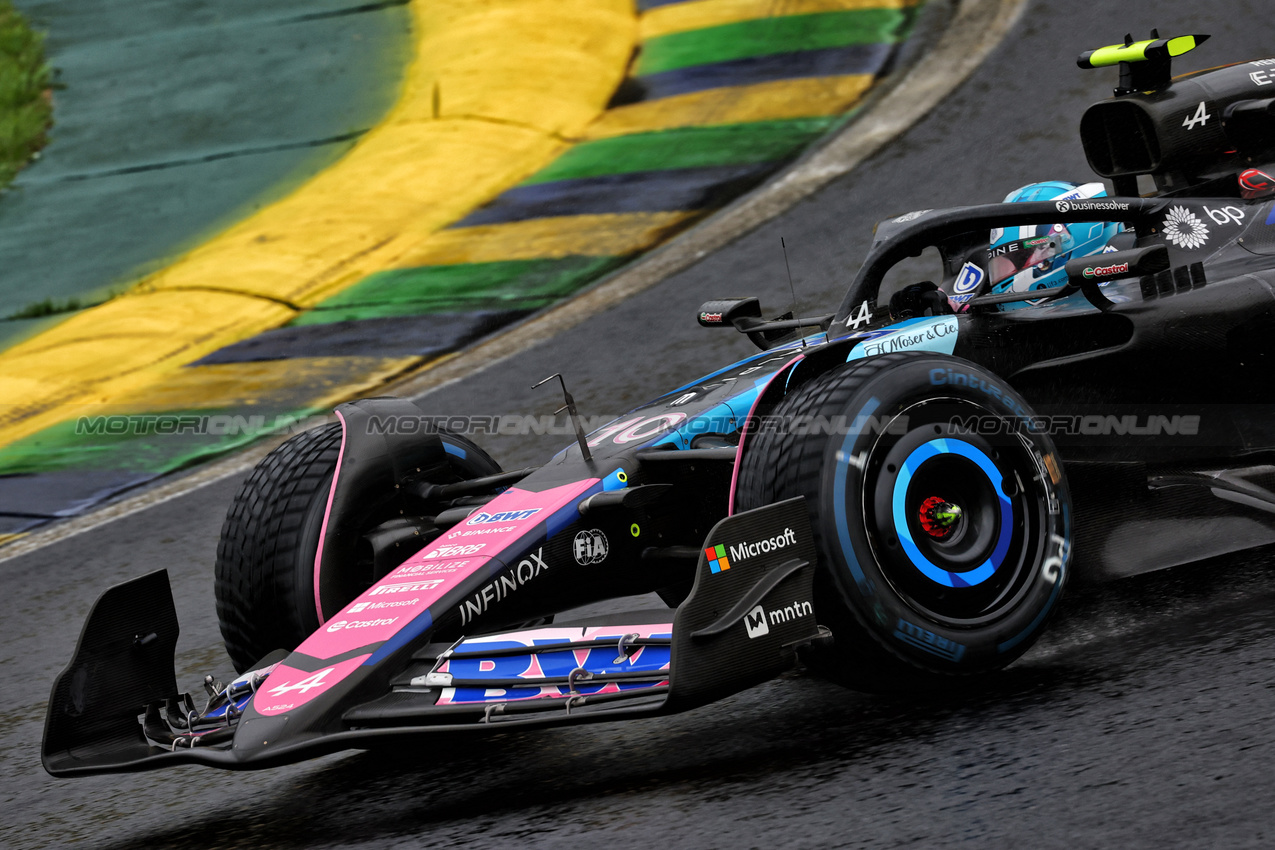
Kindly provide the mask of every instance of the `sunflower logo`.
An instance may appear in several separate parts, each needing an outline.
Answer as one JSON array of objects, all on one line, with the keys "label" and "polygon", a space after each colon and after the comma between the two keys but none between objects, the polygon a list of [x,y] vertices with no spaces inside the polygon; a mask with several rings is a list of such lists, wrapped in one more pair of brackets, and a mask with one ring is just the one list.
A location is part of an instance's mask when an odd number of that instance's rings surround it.
[{"label": "sunflower logo", "polygon": [[1207,226],[1192,212],[1182,206],[1174,206],[1169,212],[1164,222],[1164,235],[1173,244],[1178,247],[1192,250],[1202,247],[1208,240],[1209,232]]}]

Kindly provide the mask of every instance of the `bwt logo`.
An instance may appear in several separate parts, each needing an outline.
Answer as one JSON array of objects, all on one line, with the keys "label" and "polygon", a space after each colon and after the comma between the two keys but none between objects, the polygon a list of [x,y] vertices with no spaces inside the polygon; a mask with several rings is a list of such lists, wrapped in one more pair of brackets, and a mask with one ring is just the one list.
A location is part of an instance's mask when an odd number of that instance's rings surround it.
[{"label": "bwt logo", "polygon": [[809,601],[794,600],[794,602],[782,608],[769,611],[765,611],[760,604],[754,608],[745,615],[745,627],[750,639],[758,638],[770,633],[770,625],[778,625],[794,621],[804,616],[813,616],[813,606]]},{"label": "bwt logo", "polygon": [[511,522],[526,519],[538,513],[540,509],[527,509],[523,510],[499,512],[492,514],[480,512],[467,520],[465,525],[477,525],[482,524]]}]

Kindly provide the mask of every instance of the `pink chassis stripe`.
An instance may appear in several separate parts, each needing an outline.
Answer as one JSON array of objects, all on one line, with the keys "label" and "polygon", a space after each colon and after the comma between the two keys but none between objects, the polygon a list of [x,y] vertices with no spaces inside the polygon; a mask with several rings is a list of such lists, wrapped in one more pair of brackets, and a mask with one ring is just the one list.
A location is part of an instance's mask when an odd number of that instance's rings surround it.
[{"label": "pink chassis stripe", "polygon": [[[434,541],[368,589],[299,645],[296,651],[315,658],[329,659],[362,647],[372,647],[393,637],[447,594],[504,553],[505,549],[557,511],[569,506],[600,480],[593,477],[536,493],[512,487],[482,508],[487,517],[474,516]],[[350,675],[360,664],[334,663],[321,679],[304,682],[276,682],[288,668],[285,660],[263,685],[254,704],[260,712],[263,706],[278,714],[302,705]]]},{"label": "pink chassis stripe", "polygon": [[459,525],[440,536],[368,589],[299,645],[297,650],[318,658],[329,658],[372,643],[387,640],[468,578],[505,554],[505,549],[599,482],[593,478],[537,492],[510,488]]},{"label": "pink chassis stripe", "polygon": [[733,470],[728,503],[728,516],[733,515],[735,510],[735,500],[739,471],[743,455],[742,454],[747,436],[748,426],[756,412],[760,402],[773,382],[786,373],[804,358],[804,354],[798,354],[775,373],[758,395],[748,413],[741,432],[739,445]]},{"label": "pink chassis stripe", "polygon": [[339,410],[334,410],[335,414],[340,421],[342,429],[342,440],[338,455],[337,463],[333,475],[315,557],[313,579],[314,597],[318,621],[321,626],[325,622],[322,607],[320,588],[321,563],[326,531],[337,486],[337,481],[339,474],[346,444],[346,433],[347,425]]}]

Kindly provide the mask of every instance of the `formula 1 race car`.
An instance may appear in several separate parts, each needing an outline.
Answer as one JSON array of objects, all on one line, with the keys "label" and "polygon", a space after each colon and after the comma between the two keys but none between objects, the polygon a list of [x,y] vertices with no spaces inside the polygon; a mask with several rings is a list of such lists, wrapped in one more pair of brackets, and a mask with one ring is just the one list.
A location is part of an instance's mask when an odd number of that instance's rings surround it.
[{"label": "formula 1 race car", "polygon": [[[1275,109],[1275,58],[1170,79],[1170,62],[1206,37],[1153,37],[1084,53],[1081,67],[1120,67],[1120,88],[1085,113],[1079,130],[1091,166],[1114,187],[1039,184],[1001,204],[911,213],[878,225],[874,244],[835,314],[766,320],[753,297],[708,302],[697,321],[744,332],[762,351],[677,389],[586,435],[564,382],[561,389],[578,438],[540,468],[505,471],[467,437],[446,430],[412,402],[382,397],[339,406],[336,423],[294,436],[258,464],[229,509],[216,559],[217,616],[238,677],[226,685],[207,677],[205,705],[178,691],[173,667],[178,625],[165,571],[108,589],[92,610],[71,662],[52,688],[42,749],[45,769],[61,777],[195,762],[235,770],[277,765],[344,748],[368,748],[435,735],[660,715],[701,705],[779,675],[801,655],[813,671],[864,690],[930,687],[1007,666],[1040,636],[1072,571],[1153,559],[1161,566],[1275,541],[1275,416],[1267,406],[1275,345]],[[669,607],[594,620],[553,623],[553,615],[590,602],[655,592]],[[942,257],[943,279],[882,291],[887,271],[930,247]]]}]

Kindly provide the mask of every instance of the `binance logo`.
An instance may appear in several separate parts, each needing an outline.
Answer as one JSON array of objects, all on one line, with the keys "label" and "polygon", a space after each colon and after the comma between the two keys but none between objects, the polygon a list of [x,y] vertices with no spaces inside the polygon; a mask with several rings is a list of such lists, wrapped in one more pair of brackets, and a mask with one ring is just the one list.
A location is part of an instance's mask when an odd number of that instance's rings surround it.
[{"label": "binance logo", "polygon": [[726,571],[730,569],[730,564],[726,553],[726,549],[724,545],[718,545],[704,550],[709,562],[710,573],[715,574]]}]

